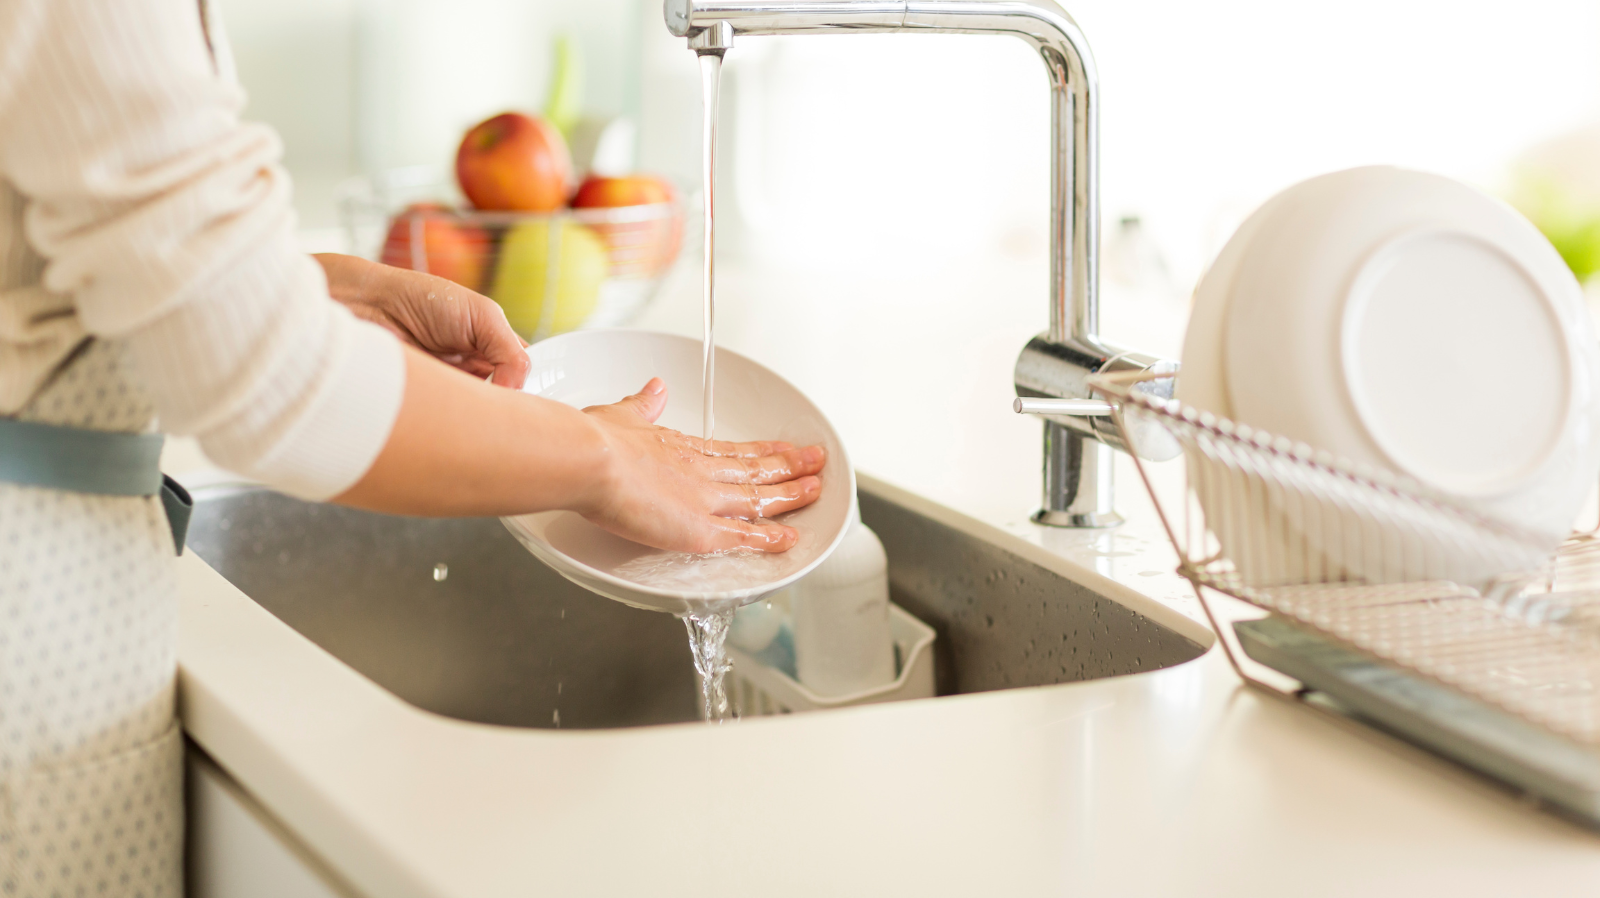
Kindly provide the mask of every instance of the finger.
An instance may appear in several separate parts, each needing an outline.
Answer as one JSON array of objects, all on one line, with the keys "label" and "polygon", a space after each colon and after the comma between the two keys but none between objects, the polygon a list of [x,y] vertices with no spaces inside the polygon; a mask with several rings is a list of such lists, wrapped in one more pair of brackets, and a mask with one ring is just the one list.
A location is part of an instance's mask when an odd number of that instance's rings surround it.
[{"label": "finger", "polygon": [[703,543],[706,552],[719,552],[742,548],[771,553],[779,553],[792,549],[799,539],[799,533],[795,529],[770,520],[752,521],[721,517],[707,518],[710,535]]},{"label": "finger", "polygon": [[452,366],[481,379],[490,377],[497,370],[486,361],[475,357],[455,361]]},{"label": "finger", "polygon": [[790,450],[794,448],[790,443],[779,441],[762,441],[738,443],[714,440],[709,443],[710,450],[702,453],[709,456],[731,458],[757,458]]},{"label": "finger", "polygon": [[720,516],[751,520],[771,517],[804,507],[814,502],[820,494],[821,482],[817,477],[809,476],[786,483],[774,485],[745,485],[724,488],[714,512]]},{"label": "finger", "polygon": [[773,484],[793,480],[799,477],[819,473],[825,465],[826,451],[820,446],[809,446],[801,449],[791,449],[757,458],[718,458],[713,464],[713,479],[719,482],[732,483]]},{"label": "finger", "polygon": [[652,379],[637,393],[624,398],[611,406],[637,415],[648,423],[653,423],[665,409],[667,398],[666,384],[658,377]]},{"label": "finger", "polygon": [[531,369],[531,362],[525,350],[528,344],[511,328],[503,310],[497,303],[479,294],[473,293],[470,307],[473,328],[471,338],[477,355],[493,367],[492,383],[518,390],[523,386]]},{"label": "finger", "polygon": [[512,389],[519,390],[525,385],[527,377],[531,369],[531,362],[526,355],[519,352],[517,356],[492,366],[493,375],[492,380],[494,384]]}]

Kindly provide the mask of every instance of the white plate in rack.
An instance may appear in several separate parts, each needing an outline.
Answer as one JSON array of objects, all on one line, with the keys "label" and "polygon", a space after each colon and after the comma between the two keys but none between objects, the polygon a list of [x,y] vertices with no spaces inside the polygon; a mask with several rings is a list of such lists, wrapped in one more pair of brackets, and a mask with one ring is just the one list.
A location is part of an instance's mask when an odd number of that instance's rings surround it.
[{"label": "white plate in rack", "polygon": [[[1295,185],[1269,201],[1237,233],[1199,286],[1177,394],[1186,403],[1349,461],[1408,478],[1441,499],[1538,537],[1552,550],[1567,534],[1600,468],[1600,350],[1578,284],[1546,238],[1508,206],[1449,178],[1396,168],[1368,167],[1324,175]],[[1191,460],[1191,481],[1224,550],[1247,577],[1264,581],[1291,580],[1306,567],[1375,581],[1441,576],[1471,585],[1497,573],[1484,558],[1434,558],[1427,572],[1391,564],[1404,523],[1373,520],[1364,509],[1348,508],[1341,532],[1359,528],[1362,546],[1326,545],[1269,492],[1239,493],[1245,484],[1228,465]]]},{"label": "white plate in rack", "polygon": [[1578,283],[1554,249],[1530,222],[1504,204],[1449,178],[1396,168],[1369,166],[1307,180],[1280,195],[1241,260],[1224,328],[1227,393],[1238,420],[1359,462],[1394,471],[1498,521],[1548,535],[1551,548],[1567,535],[1600,465],[1600,352]]}]

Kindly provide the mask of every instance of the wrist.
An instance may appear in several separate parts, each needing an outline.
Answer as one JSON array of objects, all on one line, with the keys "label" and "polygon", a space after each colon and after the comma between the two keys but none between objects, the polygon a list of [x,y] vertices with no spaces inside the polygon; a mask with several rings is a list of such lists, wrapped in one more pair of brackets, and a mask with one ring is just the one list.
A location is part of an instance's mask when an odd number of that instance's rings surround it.
[{"label": "wrist", "polygon": [[573,441],[583,449],[573,454],[581,469],[574,472],[575,494],[567,509],[586,517],[600,515],[613,504],[614,498],[619,492],[622,479],[622,465],[618,446],[605,422],[585,412],[577,411],[577,417],[581,426],[581,434]]},{"label": "wrist", "polygon": [[344,304],[367,301],[383,292],[377,287],[386,275],[386,266],[359,257],[339,254],[326,253],[312,255],[324,270],[328,284],[330,297]]}]

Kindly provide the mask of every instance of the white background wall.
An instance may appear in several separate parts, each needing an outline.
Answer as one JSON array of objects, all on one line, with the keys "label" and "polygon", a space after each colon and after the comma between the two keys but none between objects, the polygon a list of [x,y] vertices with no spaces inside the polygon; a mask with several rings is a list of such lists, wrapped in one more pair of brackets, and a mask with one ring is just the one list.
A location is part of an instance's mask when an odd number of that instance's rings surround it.
[{"label": "white background wall", "polygon": [[552,46],[556,33],[571,35],[584,51],[585,89],[591,111],[618,114],[636,107],[639,87],[638,44],[642,6],[632,0],[217,0],[250,101],[246,115],[272,123],[285,137],[285,161],[294,176],[302,224],[313,229],[337,225],[333,185],[355,174],[413,165],[449,165],[462,133],[475,122],[507,109],[537,110],[543,106],[552,71]]},{"label": "white background wall", "polygon": [[[1180,0],[1068,0],[1096,53],[1102,84],[1102,192],[1108,230],[1121,215],[1140,215],[1168,252],[1186,287],[1244,214],[1273,192],[1306,176],[1352,165],[1385,162],[1428,168],[1494,188],[1515,156],[1531,143],[1588,121],[1600,108],[1600,5],[1590,0],[1533,0],[1516,4],[1435,0],[1361,0],[1333,5],[1247,0],[1197,4]],[[760,238],[740,245],[766,257],[859,257],[924,250],[930,258],[995,251],[1042,253],[1048,122],[1042,66],[1022,43],[1003,38],[848,36],[750,39],[728,54],[730,155],[735,167],[728,194]],[[668,122],[693,117],[693,65],[678,43],[653,30],[648,36],[646,70],[664,73],[646,81],[648,158],[676,171],[692,173],[693,133],[665,148]]]}]

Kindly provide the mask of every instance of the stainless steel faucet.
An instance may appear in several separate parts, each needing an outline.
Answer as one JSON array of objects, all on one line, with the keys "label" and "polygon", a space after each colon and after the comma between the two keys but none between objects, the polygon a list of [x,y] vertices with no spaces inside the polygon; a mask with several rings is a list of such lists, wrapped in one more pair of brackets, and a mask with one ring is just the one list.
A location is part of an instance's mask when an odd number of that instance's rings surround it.
[{"label": "stainless steel faucet", "polygon": [[[700,52],[726,51],[738,35],[775,35],[903,32],[908,33],[1006,34],[1021,38],[1041,54],[1051,86],[1052,147],[1051,161],[1049,330],[1031,340],[1018,358],[1014,378],[1018,396],[1028,399],[1091,399],[1085,378],[1096,373],[1134,369],[1173,374],[1177,364],[1109,345],[1099,338],[1098,84],[1093,59],[1081,30],[1067,13],[1050,0],[665,0],[665,21],[672,34],[688,38],[690,47]],[[1041,524],[1074,527],[1108,527],[1121,522],[1113,507],[1113,449],[1128,447],[1112,418],[1093,404],[1017,403],[1016,410],[1044,417],[1044,499],[1034,519]],[[1171,392],[1171,378],[1152,388]]]}]

